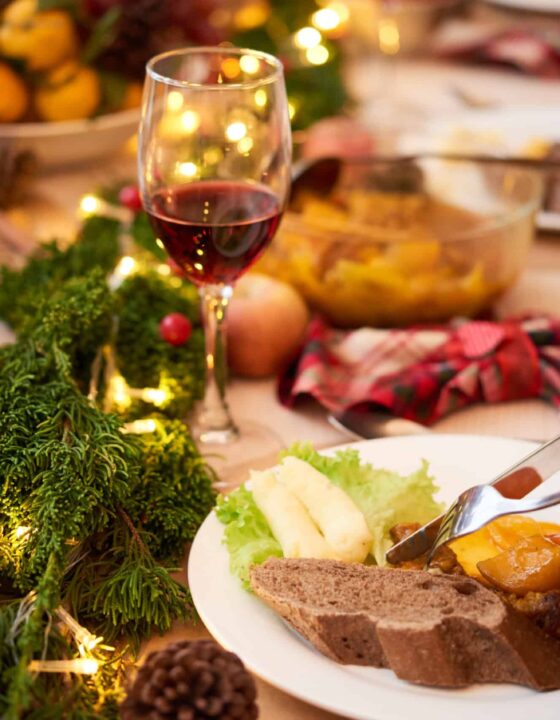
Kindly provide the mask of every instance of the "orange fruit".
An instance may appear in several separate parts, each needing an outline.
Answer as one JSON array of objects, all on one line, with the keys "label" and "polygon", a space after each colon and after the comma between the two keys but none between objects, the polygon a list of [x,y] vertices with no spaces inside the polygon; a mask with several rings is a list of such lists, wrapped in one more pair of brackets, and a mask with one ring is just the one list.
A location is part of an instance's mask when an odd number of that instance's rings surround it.
[{"label": "orange fruit", "polygon": [[120,108],[123,110],[136,108],[141,105],[143,89],[142,84],[137,82],[128,82],[126,88]]},{"label": "orange fruit", "polygon": [[100,81],[97,73],[91,68],[70,61],[51,71],[47,77],[45,84],[37,89],[35,97],[35,107],[38,114],[43,120],[52,121],[61,121],[79,119],[90,117],[98,107],[101,97]]},{"label": "orange fruit", "polygon": [[47,70],[76,55],[78,48],[78,39],[73,21],[69,14],[60,10],[53,10],[37,12],[36,0],[19,0],[9,5],[4,13],[0,27],[0,52],[7,57],[25,61],[28,69],[35,71]]},{"label": "orange fruit", "polygon": [[22,79],[10,66],[5,63],[0,62],[0,122],[5,123],[14,122],[20,119],[25,113],[27,109],[29,101],[29,97],[27,87]]}]

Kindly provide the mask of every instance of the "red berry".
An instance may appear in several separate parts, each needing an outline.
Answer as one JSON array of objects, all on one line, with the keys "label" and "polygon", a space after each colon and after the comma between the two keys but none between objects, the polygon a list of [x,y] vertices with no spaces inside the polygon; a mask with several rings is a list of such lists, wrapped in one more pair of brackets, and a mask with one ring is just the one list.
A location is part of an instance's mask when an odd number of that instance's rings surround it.
[{"label": "red berry", "polygon": [[181,313],[172,313],[165,316],[161,321],[159,325],[160,334],[163,340],[172,345],[176,346],[180,346],[186,343],[190,338],[192,331],[192,325],[188,317]]},{"label": "red berry", "polygon": [[138,212],[142,210],[143,205],[138,186],[134,185],[126,185],[121,188],[118,195],[119,202],[133,212]]},{"label": "red berry", "polygon": [[179,264],[172,258],[168,258],[167,263],[171,270],[174,275],[182,278],[186,277],[186,274]]}]

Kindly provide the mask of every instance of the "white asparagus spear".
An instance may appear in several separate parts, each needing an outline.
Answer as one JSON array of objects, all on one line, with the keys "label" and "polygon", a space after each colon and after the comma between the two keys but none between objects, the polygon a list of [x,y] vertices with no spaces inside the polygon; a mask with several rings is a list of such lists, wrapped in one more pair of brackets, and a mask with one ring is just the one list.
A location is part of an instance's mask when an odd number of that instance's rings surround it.
[{"label": "white asparagus spear", "polygon": [[250,486],[255,502],[265,517],[274,536],[280,544],[285,557],[297,558],[301,557],[322,559],[335,558],[335,554],[329,546],[317,528],[305,507],[289,489],[278,482],[272,470],[259,472],[251,472]]},{"label": "white asparagus spear", "polygon": [[286,456],[276,471],[278,481],[294,494],[303,504],[321,531],[326,541],[334,551],[337,558],[346,562],[363,562],[371,549],[373,539],[362,513],[349,496],[307,462],[291,456]]}]

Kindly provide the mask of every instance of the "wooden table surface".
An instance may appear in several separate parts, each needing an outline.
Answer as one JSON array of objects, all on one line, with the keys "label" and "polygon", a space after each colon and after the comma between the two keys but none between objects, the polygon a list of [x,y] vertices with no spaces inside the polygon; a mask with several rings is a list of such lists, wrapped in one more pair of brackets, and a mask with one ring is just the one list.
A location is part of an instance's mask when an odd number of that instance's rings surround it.
[{"label": "wooden table surface", "polygon": [[[233,380],[230,389],[230,400],[234,414],[237,418],[265,417],[270,432],[268,438],[256,447],[251,457],[236,458],[227,469],[232,482],[243,481],[248,466],[261,467],[270,463],[278,449],[296,440],[308,439],[318,447],[326,447],[347,441],[347,437],[327,424],[323,411],[310,403],[292,410],[282,407],[276,400],[273,380],[251,381]],[[134,163],[130,156],[120,156],[85,169],[73,169],[43,178],[36,184],[33,196],[27,204],[14,212],[13,217],[28,231],[41,238],[68,236],[76,222],[75,209],[82,194],[118,178],[134,178]],[[495,406],[482,406],[465,409],[439,422],[434,429],[444,433],[487,434],[544,440],[560,432],[560,414],[538,399]],[[534,310],[558,314],[560,310],[560,235],[541,235],[531,250],[526,269],[518,284],[499,302],[499,313],[503,316]],[[515,87],[517,100],[522,97],[544,103],[559,102],[558,85],[519,78],[516,83],[513,74],[488,73],[483,76],[468,68],[461,77],[475,86],[478,91],[499,96],[505,103]],[[263,720],[332,720],[339,717],[304,704],[258,680],[259,703]],[[432,68],[414,65],[404,77],[418,90],[418,77],[426,88],[429,78],[435,78],[431,85],[435,107],[446,109],[450,101],[445,91],[449,76],[442,65]],[[160,647],[170,639],[206,637],[209,633],[199,624],[178,626],[167,637],[151,639],[148,648]]]}]

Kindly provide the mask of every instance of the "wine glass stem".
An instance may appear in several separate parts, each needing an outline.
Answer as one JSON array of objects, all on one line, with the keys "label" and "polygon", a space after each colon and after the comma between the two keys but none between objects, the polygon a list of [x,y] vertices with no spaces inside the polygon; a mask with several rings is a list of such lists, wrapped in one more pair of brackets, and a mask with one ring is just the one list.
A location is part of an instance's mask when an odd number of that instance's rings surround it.
[{"label": "wine glass stem", "polygon": [[232,287],[225,285],[210,285],[200,289],[201,306],[205,335],[206,378],[205,392],[197,422],[199,440],[204,443],[228,443],[238,436],[238,430],[231,416],[226,399],[227,366],[225,324],[227,306],[232,294]]}]

